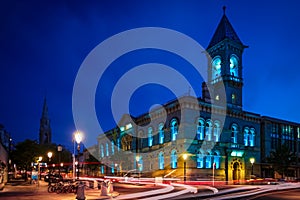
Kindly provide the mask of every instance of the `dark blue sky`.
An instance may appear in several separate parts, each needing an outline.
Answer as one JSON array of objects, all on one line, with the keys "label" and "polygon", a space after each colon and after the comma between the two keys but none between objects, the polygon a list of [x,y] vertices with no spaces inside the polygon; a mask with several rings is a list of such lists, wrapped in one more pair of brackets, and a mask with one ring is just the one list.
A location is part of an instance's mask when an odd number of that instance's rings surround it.
[{"label": "dark blue sky", "polygon": [[[263,1],[259,0],[245,1],[236,0],[182,1],[171,0],[160,1],[152,0],[122,1],[20,1],[2,0],[0,4],[0,23],[1,27],[0,36],[0,89],[1,93],[0,108],[0,121],[11,134],[15,141],[22,141],[27,138],[38,139],[39,125],[42,110],[43,98],[47,97],[53,135],[53,141],[71,147],[71,138],[75,128],[72,115],[72,93],[74,81],[78,70],[82,62],[92,49],[109,37],[122,31],[135,28],[152,26],[173,29],[192,37],[204,47],[207,46],[223,14],[222,6],[227,5],[226,13],[235,30],[244,44],[250,47],[244,51],[243,63],[244,93],[244,110],[287,120],[298,122],[300,110],[299,105],[300,67],[298,63],[300,40],[300,23],[299,1],[295,0],[281,1]],[[165,52],[155,51],[138,51],[124,56],[112,64],[112,70],[106,73],[107,77],[102,80],[104,87],[98,87],[96,101],[96,108],[109,107],[109,103],[111,90],[115,82],[114,78],[118,77],[127,70],[136,65],[155,61],[170,65],[186,65],[183,61]],[[148,110],[153,103],[163,103],[175,97],[165,88],[145,86],[141,88],[133,95],[130,107],[132,114],[140,114]],[[191,76],[191,81],[197,93],[201,94],[201,79],[194,77],[192,72],[184,71],[185,76]],[[106,129],[113,127],[109,113],[98,113]],[[150,98],[145,98],[145,91],[152,94]]]}]

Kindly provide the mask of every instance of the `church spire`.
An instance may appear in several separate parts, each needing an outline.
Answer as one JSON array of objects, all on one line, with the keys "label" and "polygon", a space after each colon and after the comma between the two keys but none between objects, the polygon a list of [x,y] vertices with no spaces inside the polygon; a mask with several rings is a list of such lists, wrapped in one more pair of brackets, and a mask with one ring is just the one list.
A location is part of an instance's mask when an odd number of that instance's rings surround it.
[{"label": "church spire", "polygon": [[50,124],[50,120],[48,114],[48,108],[46,98],[45,96],[44,100],[42,112],[42,115],[40,119],[40,123],[39,138],[39,144],[50,144],[51,142],[51,137],[52,137]]},{"label": "church spire", "polygon": [[45,96],[44,101],[42,114],[42,118],[48,118],[48,108],[46,98]]}]

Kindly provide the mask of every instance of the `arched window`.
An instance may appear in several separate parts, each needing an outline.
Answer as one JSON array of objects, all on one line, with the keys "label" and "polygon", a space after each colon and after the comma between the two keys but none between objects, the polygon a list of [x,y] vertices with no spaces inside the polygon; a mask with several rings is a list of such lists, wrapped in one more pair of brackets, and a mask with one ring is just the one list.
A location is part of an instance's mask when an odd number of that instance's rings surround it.
[{"label": "arched window", "polygon": [[214,154],[213,159],[213,163],[215,164],[213,164],[215,168],[215,169],[219,169],[220,167],[220,155],[218,151],[217,150]]},{"label": "arched window", "polygon": [[244,144],[245,146],[249,146],[249,129],[250,128],[246,127],[244,129]]},{"label": "arched window", "polygon": [[175,118],[171,120],[171,141],[175,141],[176,139],[176,137],[178,133],[178,123],[176,119]]},{"label": "arched window", "polygon": [[152,135],[153,130],[152,127],[149,127],[148,130],[148,145],[150,148],[153,144],[153,133]]},{"label": "arched window", "polygon": [[206,139],[207,141],[211,141],[212,137],[212,124],[210,120],[207,120],[205,129]]},{"label": "arched window", "polygon": [[237,143],[238,128],[238,125],[236,124],[232,124],[231,129],[232,133],[231,131],[231,142],[235,144]]},{"label": "arched window", "polygon": [[220,122],[219,121],[215,121],[214,123],[213,136],[214,138],[212,139],[216,142],[219,142],[220,134]]},{"label": "arched window", "polygon": [[160,123],[158,128],[159,132],[159,144],[163,144],[164,142],[164,124],[162,123]]},{"label": "arched window", "polygon": [[203,119],[201,117],[199,120],[198,118],[197,129],[197,140],[204,140],[204,125],[205,123]]},{"label": "arched window", "polygon": [[143,170],[143,157],[141,156],[139,156],[139,159],[137,161],[138,170],[141,171]]},{"label": "arched window", "polygon": [[117,138],[117,148],[119,152],[120,150],[120,138]]},{"label": "arched window", "polygon": [[232,100],[232,104],[236,104],[236,94],[232,94],[231,96]]},{"label": "arched window", "polygon": [[101,165],[100,170],[102,175],[103,173],[104,175],[104,165]]},{"label": "arched window", "polygon": [[100,151],[102,159],[104,156],[104,148],[102,144],[100,146]]},{"label": "arched window", "polygon": [[212,80],[216,79],[221,76],[221,57],[219,56],[217,56],[213,58],[212,63]]},{"label": "arched window", "polygon": [[211,168],[212,166],[212,159],[211,155],[207,155],[205,158],[205,168]]},{"label": "arched window", "polygon": [[172,149],[171,156],[171,168],[174,168],[172,169],[177,168],[177,153],[175,149],[173,151]]},{"label": "arched window", "polygon": [[113,175],[115,171],[115,167],[114,169],[115,166],[114,163],[111,163],[111,172]]},{"label": "arched window", "polygon": [[110,144],[106,143],[106,156],[109,156],[109,145]]},{"label": "arched window", "polygon": [[114,141],[111,141],[111,147],[112,155],[114,155],[114,150],[115,144],[114,146]]},{"label": "arched window", "polygon": [[231,55],[230,60],[230,74],[235,77],[238,77],[238,64],[239,66],[238,57],[235,55]]},{"label": "arched window", "polygon": [[250,133],[249,142],[251,147],[253,147],[255,144],[255,129],[253,128],[250,129]]},{"label": "arched window", "polygon": [[158,161],[159,164],[159,169],[164,169],[164,157],[163,152],[160,152],[158,158],[159,163]]},{"label": "arched window", "polygon": [[197,168],[204,168],[204,158],[203,154],[199,153],[198,155],[197,153]]}]

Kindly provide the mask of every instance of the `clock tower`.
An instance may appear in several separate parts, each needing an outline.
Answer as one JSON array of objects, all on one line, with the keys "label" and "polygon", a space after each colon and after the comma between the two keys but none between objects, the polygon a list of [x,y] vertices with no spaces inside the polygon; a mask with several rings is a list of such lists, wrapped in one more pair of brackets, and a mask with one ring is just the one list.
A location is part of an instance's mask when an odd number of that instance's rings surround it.
[{"label": "clock tower", "polygon": [[[216,103],[219,101],[226,101],[227,107],[235,109],[242,109],[242,89],[243,85],[242,66],[242,58],[243,50],[248,47],[243,44],[234,30],[225,13],[225,7],[223,7],[224,12],[220,22],[206,50],[210,57],[208,65],[208,79],[207,86],[211,90],[209,100]],[[221,87],[223,83],[224,87]],[[207,98],[207,96],[203,98]]]},{"label": "clock tower", "polygon": [[40,121],[39,139],[39,144],[51,144],[51,138],[52,136],[50,124],[50,120],[48,114],[48,108],[46,100],[46,97],[44,100],[42,115]]}]

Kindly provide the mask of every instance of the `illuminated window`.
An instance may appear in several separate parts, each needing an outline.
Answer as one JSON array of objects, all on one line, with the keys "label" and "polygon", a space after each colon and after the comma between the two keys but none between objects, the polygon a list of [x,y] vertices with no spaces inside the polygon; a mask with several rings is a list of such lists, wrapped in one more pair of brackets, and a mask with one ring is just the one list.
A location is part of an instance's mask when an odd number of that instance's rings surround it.
[{"label": "illuminated window", "polygon": [[213,159],[213,161],[215,169],[219,169],[220,167],[220,156],[218,151],[217,150],[214,154]]},{"label": "illuminated window", "polygon": [[176,150],[172,150],[171,155],[171,168],[174,168],[172,169],[177,168],[177,155]]},{"label": "illuminated window", "polygon": [[200,118],[199,120],[198,118],[197,131],[197,140],[204,140],[204,120]]},{"label": "illuminated window", "polygon": [[104,175],[104,165],[101,165],[100,170],[102,175],[103,173]]},{"label": "illuminated window", "polygon": [[204,156],[201,154],[197,154],[197,168],[204,168]]},{"label": "illuminated window", "polygon": [[237,143],[238,128],[238,125],[237,124],[233,124],[231,127],[231,132],[232,130],[231,137],[231,142],[235,144]]},{"label": "illuminated window", "polygon": [[219,95],[216,95],[215,100],[219,101],[220,99]]},{"label": "illuminated window", "polygon": [[117,148],[119,152],[120,150],[120,138],[117,138]]},{"label": "illuminated window", "polygon": [[132,124],[130,123],[126,125],[125,128],[127,130],[132,128]]},{"label": "illuminated window", "polygon": [[236,94],[232,94],[232,103],[235,104],[236,102]]},{"label": "illuminated window", "polygon": [[106,145],[106,156],[109,156],[109,146],[107,142]]},{"label": "illuminated window", "polygon": [[139,160],[137,161],[138,169],[139,171],[143,171],[143,157],[141,156],[139,156]]},{"label": "illuminated window", "polygon": [[212,137],[212,125],[210,120],[209,119],[206,123],[205,132],[207,140],[207,141],[211,141]]},{"label": "illuminated window", "polygon": [[161,122],[159,125],[159,144],[163,144],[164,142],[164,126]]},{"label": "illuminated window", "polygon": [[159,165],[159,169],[164,169],[164,157],[163,152],[160,152],[158,157]]},{"label": "illuminated window", "polygon": [[102,144],[100,146],[100,151],[102,159],[104,156],[104,148]]},{"label": "illuminated window", "polygon": [[175,141],[176,139],[176,137],[178,133],[178,123],[176,119],[172,119],[171,122],[171,141]]},{"label": "illuminated window", "polygon": [[111,173],[114,173],[115,171],[114,167],[115,167],[113,162],[112,164],[111,162]]},{"label": "illuminated window", "polygon": [[149,127],[148,130],[148,145],[150,148],[153,144],[153,136],[152,131],[153,133],[152,127]]},{"label": "illuminated window", "polygon": [[244,144],[245,146],[249,146],[249,129],[250,128],[246,127],[244,129]]},{"label": "illuminated window", "polygon": [[235,77],[238,77],[238,57],[235,55],[231,55],[230,60],[230,74]]},{"label": "illuminated window", "polygon": [[253,128],[250,129],[250,133],[249,142],[251,147],[253,147],[255,144],[255,129]]},{"label": "illuminated window", "polygon": [[212,165],[211,158],[212,158],[211,155],[207,155],[205,158],[205,164],[206,162],[205,168],[211,168],[212,167],[211,163]]},{"label": "illuminated window", "polygon": [[114,155],[114,148],[115,146],[113,141],[111,141],[111,147],[112,155]]},{"label": "illuminated window", "polygon": [[219,121],[215,121],[214,123],[214,127],[213,132],[214,140],[215,142],[219,142],[220,132],[220,125]]}]

